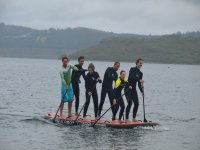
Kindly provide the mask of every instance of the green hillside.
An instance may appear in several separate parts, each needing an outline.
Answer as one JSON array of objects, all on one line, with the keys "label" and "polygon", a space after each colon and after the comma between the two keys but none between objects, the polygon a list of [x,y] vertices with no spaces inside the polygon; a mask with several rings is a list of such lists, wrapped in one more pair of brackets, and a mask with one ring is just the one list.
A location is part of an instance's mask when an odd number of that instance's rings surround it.
[{"label": "green hillside", "polygon": [[7,25],[3,23],[0,23],[0,57],[16,57],[49,58],[57,58],[64,54],[68,55],[79,50],[84,49],[97,44],[102,40],[111,38],[116,37],[142,37],[142,35],[128,34],[117,34],[110,32],[106,32],[93,29],[85,28],[82,27],[76,28],[56,29],[52,28],[45,30],[38,30],[26,27],[13,25]]},{"label": "green hillside", "polygon": [[3,23],[0,23],[0,57],[17,57],[50,58],[57,58],[63,54],[69,54],[76,51],[86,48],[99,43],[101,40],[115,36],[115,34],[110,32],[105,32],[92,29],[82,28],[75,28],[57,29],[51,28],[47,30],[38,30],[20,26],[11,25],[7,25]]},{"label": "green hillside", "polygon": [[160,36],[129,34],[119,34],[80,27],[76,28],[56,29],[52,28],[45,30],[38,30],[26,27],[11,25],[7,25],[3,23],[0,23],[0,57],[9,57],[42,58],[53,58],[57,59],[64,55],[70,55],[70,57],[76,59],[80,55],[84,55],[87,59],[91,60],[124,61],[133,61],[137,58],[140,57],[144,58],[146,62],[165,63],[177,63],[196,64],[200,64],[200,32],[177,33],[170,35],[160,35]]},{"label": "green hillside", "polygon": [[70,56],[73,58],[75,58],[80,55],[84,55],[87,59],[92,60],[96,60],[117,61],[115,60],[124,61],[133,61],[137,58],[140,57],[144,58],[146,62],[165,63],[175,63],[196,64],[200,64],[200,32],[189,33],[183,34],[179,33],[170,35],[158,36],[149,36],[136,38],[115,38],[104,40],[97,45],[81,51],[75,53]]}]

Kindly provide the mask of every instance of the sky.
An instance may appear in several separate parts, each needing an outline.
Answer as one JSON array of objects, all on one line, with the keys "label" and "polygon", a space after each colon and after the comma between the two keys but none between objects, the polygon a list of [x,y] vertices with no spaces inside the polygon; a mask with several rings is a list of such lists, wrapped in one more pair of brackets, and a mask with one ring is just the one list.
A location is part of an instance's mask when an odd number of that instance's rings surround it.
[{"label": "sky", "polygon": [[65,28],[69,27],[73,28],[78,27],[84,27],[118,33],[150,34],[157,35],[174,33],[179,32],[183,32],[200,31],[200,0],[0,0],[0,22],[4,22],[6,24],[20,25],[30,27],[37,29],[60,28]]}]

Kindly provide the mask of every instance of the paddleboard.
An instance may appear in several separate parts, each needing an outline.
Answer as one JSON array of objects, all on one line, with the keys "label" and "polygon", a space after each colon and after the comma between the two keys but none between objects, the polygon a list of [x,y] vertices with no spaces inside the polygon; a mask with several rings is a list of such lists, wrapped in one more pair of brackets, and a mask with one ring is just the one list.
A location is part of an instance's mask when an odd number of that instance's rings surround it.
[{"label": "paddleboard", "polygon": [[[159,123],[153,122],[128,122],[124,121],[120,122],[116,121],[103,121],[101,120],[96,123],[96,126],[104,126],[114,128],[125,128],[123,129],[138,127],[146,127],[150,126],[153,127],[159,125]],[[64,115],[63,117],[60,117],[58,114],[55,120],[57,123],[61,123],[65,125],[74,125],[75,121],[78,125],[85,124],[91,125],[96,121],[91,119],[86,119],[80,118],[76,121],[76,117],[72,117],[68,118],[68,117]],[[49,120],[53,120],[53,119],[55,115],[56,114],[51,113],[47,113],[44,117],[44,118]]]}]

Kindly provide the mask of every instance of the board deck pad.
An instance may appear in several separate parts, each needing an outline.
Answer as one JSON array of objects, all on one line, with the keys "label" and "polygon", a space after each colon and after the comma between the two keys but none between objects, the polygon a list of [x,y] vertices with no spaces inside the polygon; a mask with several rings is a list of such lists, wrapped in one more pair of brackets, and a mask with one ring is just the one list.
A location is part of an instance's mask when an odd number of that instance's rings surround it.
[{"label": "board deck pad", "polygon": [[[95,124],[98,126],[103,126],[115,128],[127,128],[142,127],[153,126],[151,127],[159,125],[158,123],[154,122],[130,122],[132,121],[128,122],[122,121],[123,122],[113,121],[104,121],[100,120]],[[56,120],[56,122],[65,124],[66,125],[73,125],[76,120],[76,117],[70,117],[70,118],[65,115],[62,116],[64,117],[60,117],[58,114],[55,120]],[[77,123],[80,124],[87,124],[91,125],[96,121],[88,118],[86,119],[81,118],[78,118]],[[47,113],[49,114],[46,114],[44,118],[47,119],[52,120],[55,116],[55,114],[51,113]]]}]

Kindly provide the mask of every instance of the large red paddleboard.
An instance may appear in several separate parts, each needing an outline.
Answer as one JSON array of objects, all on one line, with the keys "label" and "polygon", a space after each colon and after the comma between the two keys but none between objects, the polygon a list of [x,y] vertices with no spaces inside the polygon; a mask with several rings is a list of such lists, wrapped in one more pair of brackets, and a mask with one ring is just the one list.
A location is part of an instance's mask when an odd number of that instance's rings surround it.
[{"label": "large red paddleboard", "polygon": [[[142,127],[146,127],[151,126],[151,127],[159,125],[158,123],[154,122],[127,122],[123,121],[125,122],[119,122],[121,123],[114,121],[100,121],[95,124],[98,126],[103,126],[115,128],[127,128]],[[55,120],[56,122],[61,123],[65,125],[73,125],[76,119],[77,118],[73,117],[68,118],[68,117],[64,115],[64,117],[61,117],[58,115]],[[88,119],[79,118],[77,121],[78,124],[85,124],[92,125],[95,121],[96,120]],[[49,113],[45,115],[45,119],[53,120],[52,119],[54,118],[55,114]]]}]

